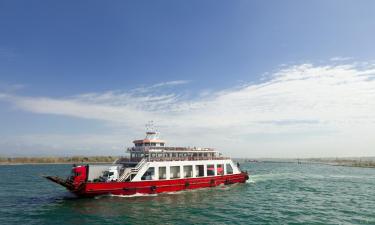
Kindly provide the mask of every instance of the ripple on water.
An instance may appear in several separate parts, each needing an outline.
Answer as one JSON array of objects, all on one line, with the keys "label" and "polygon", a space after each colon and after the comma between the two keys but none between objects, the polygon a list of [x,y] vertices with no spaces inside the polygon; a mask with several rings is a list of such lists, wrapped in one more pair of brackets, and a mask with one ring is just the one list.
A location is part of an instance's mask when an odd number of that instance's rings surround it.
[{"label": "ripple on water", "polygon": [[[0,171],[3,176],[0,182],[0,224],[146,224],[195,224],[199,223],[214,224],[271,224],[300,223],[341,224],[345,223],[366,224],[375,224],[375,219],[373,215],[375,211],[375,169],[345,168],[320,165],[276,164],[251,163],[242,165],[243,169],[251,171],[250,179],[244,184],[240,184],[173,193],[166,193],[154,195],[116,196],[105,196],[87,199],[74,197],[62,188],[47,181],[38,175],[44,173],[65,176],[64,171],[69,171],[69,165],[1,166]],[[21,174],[28,174],[23,179]]]}]

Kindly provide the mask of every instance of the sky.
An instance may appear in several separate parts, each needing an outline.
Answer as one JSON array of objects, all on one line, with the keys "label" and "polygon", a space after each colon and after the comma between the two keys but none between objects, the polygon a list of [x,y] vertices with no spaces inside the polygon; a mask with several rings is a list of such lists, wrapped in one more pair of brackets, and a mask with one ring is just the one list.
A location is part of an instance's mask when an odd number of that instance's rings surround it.
[{"label": "sky", "polygon": [[143,138],[147,121],[153,121],[168,145],[214,147],[228,156],[253,158],[264,157],[322,157],[375,156],[375,26],[374,1],[319,0],[309,1],[251,1],[205,0],[177,1],[173,0],[107,1],[52,1],[2,0],[0,4],[0,156],[19,156],[122,155],[134,139]]}]

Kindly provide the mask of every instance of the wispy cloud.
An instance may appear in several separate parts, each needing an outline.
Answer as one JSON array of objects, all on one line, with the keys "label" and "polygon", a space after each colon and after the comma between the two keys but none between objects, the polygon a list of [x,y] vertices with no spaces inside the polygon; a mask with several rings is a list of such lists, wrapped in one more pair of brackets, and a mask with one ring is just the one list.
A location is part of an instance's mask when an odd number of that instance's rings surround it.
[{"label": "wispy cloud", "polygon": [[344,57],[336,56],[338,57],[333,57],[329,59],[332,61],[346,61],[354,59],[351,57]]},{"label": "wispy cloud", "polygon": [[[375,134],[375,64],[369,64],[365,66],[356,64],[324,65],[303,64],[286,67],[269,75],[268,79],[259,83],[247,85],[237,88],[202,94],[200,99],[192,99],[180,98],[178,93],[155,94],[151,91],[138,92],[130,91],[117,91],[101,93],[92,93],[59,99],[46,97],[28,97],[5,94],[0,95],[1,100],[10,102],[20,109],[36,113],[52,114],[104,121],[119,127],[127,127],[132,136],[141,130],[147,120],[154,120],[166,136],[178,144],[212,145],[224,149],[231,149],[234,155],[282,156],[299,155],[349,155],[357,151],[363,154],[371,154],[375,146],[375,141],[371,134]],[[159,84],[154,88],[185,83],[188,81],[173,81]]]},{"label": "wispy cloud", "polygon": [[157,87],[172,86],[180,85],[189,83],[191,81],[185,80],[174,80],[176,81],[171,81],[158,83],[154,85],[153,86],[153,87]]},{"label": "wispy cloud", "polygon": [[163,88],[170,88],[176,86],[182,85],[190,83],[190,81],[188,80],[176,80],[172,81],[169,81],[157,83],[152,85],[148,86],[139,87],[130,91],[132,93],[143,93],[152,91],[159,90]]},{"label": "wispy cloud", "polygon": [[13,50],[9,48],[0,47],[0,59],[4,59],[11,60],[15,58],[16,56],[17,58],[17,55],[14,50]]},{"label": "wispy cloud", "polygon": [[8,93],[15,92],[19,90],[23,89],[27,86],[23,84],[10,84],[2,82],[0,82],[0,94],[1,92],[6,93]]}]

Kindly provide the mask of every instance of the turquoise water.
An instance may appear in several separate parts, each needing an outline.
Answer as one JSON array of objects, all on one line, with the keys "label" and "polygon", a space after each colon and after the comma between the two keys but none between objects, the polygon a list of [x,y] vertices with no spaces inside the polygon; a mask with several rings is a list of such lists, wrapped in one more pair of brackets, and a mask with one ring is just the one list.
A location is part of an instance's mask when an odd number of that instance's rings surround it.
[{"label": "turquoise water", "polygon": [[70,169],[70,165],[40,165],[0,166],[0,224],[307,224],[375,224],[375,169],[340,167],[321,165],[317,165],[278,163],[250,163],[242,164],[242,168],[251,172],[252,176],[248,183],[202,190],[147,196],[126,197],[108,196],[91,199],[77,199],[61,187],[46,180],[39,175],[45,174],[66,176]]}]

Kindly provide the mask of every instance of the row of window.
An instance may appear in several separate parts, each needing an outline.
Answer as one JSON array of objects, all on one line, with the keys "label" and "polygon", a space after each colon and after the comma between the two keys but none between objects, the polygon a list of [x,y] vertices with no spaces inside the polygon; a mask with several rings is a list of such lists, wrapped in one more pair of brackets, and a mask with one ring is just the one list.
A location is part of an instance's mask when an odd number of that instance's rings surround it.
[{"label": "row of window", "polygon": [[[170,171],[169,178],[172,179],[177,179],[181,178],[181,167],[179,166],[170,166]],[[147,171],[142,176],[141,180],[156,180],[155,173],[155,167],[149,167]],[[183,171],[182,178],[189,178],[193,177],[193,167],[192,165],[182,166],[182,173]],[[158,167],[158,179],[161,180],[167,179],[167,169],[164,165],[164,167]],[[204,165],[195,165],[195,170],[196,172],[195,177],[204,177],[205,175]],[[206,168],[206,175],[209,176],[215,176],[215,168],[214,164],[208,164]],[[217,164],[216,167],[216,175],[224,175],[224,164]],[[233,174],[233,170],[232,166],[228,163],[229,164],[225,164],[226,168],[226,174]]]},{"label": "row of window", "polygon": [[[152,158],[170,158],[170,157],[174,158],[176,157],[180,158],[185,157],[213,157],[214,155],[214,153],[195,153],[191,154],[187,153],[151,153],[150,156]],[[143,153],[132,153],[131,155],[132,159],[133,157],[138,158],[143,158],[141,157],[147,156]]]},{"label": "row of window", "polygon": [[135,145],[136,147],[147,146],[164,146],[164,143],[156,143],[150,142],[152,143],[136,143]]}]

